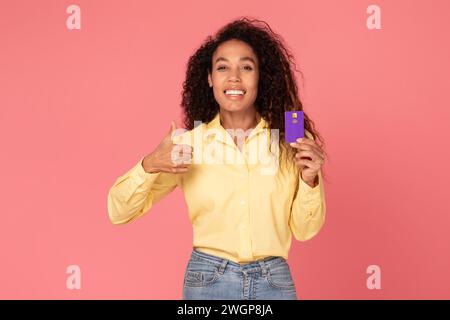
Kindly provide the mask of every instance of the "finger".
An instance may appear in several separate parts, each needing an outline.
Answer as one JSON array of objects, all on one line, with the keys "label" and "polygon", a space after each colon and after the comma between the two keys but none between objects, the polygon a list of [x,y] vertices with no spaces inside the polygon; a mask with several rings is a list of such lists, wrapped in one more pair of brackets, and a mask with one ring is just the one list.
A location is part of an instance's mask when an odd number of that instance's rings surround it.
[{"label": "finger", "polygon": [[186,169],[190,167],[190,164],[180,164],[175,167],[176,168],[181,168]]},{"label": "finger", "polygon": [[178,159],[174,161],[172,161],[172,168],[178,168],[187,167],[191,165],[192,163],[192,161],[188,159]]},{"label": "finger", "polygon": [[296,142],[303,143],[301,142],[306,143],[312,145],[316,144],[315,143],[315,141],[314,140],[309,138],[303,137],[304,138],[300,138],[296,139]]},{"label": "finger", "polygon": [[300,163],[297,161],[299,159],[295,159],[295,163],[298,168],[300,171],[304,169],[305,165]]},{"label": "finger", "polygon": [[295,156],[298,158],[305,157],[307,157],[312,158],[310,159],[314,161],[319,160],[325,161],[325,157],[319,152],[315,149],[311,149],[313,150],[302,150],[296,153]]},{"label": "finger", "polygon": [[191,156],[192,158],[193,149],[191,146],[184,144],[185,145],[179,144],[181,145],[173,145],[171,152],[171,156],[170,154],[172,160],[178,159],[178,158],[186,156]]},{"label": "finger", "polygon": [[317,153],[321,158],[325,159],[325,155],[322,150],[318,147],[303,143],[291,143],[291,146],[297,149],[298,150],[311,150]]},{"label": "finger", "polygon": [[323,165],[325,161],[324,158],[318,157],[317,158],[307,159],[311,161],[320,167],[321,166]]},{"label": "finger", "polygon": [[320,160],[324,160],[320,154],[313,150],[306,150],[298,152],[297,152],[295,156],[297,158],[308,157],[313,161]]},{"label": "finger", "polygon": [[172,120],[170,126],[170,128],[168,132],[168,135],[171,135],[172,134],[175,129],[176,131],[176,124],[174,120]]},{"label": "finger", "polygon": [[322,149],[314,140],[310,139],[304,139],[306,140],[300,139],[300,140],[300,141],[296,143],[298,144],[300,149],[307,150],[311,148],[312,149],[316,150],[323,158],[325,157],[324,152]]},{"label": "finger", "polygon": [[182,154],[177,154],[173,159],[173,160],[178,161],[191,161],[193,157],[191,153],[180,153]]},{"label": "finger", "polygon": [[184,163],[191,164],[192,162],[193,157],[190,155],[182,155],[180,156],[176,156],[176,157],[172,159],[172,163],[179,165]]},{"label": "finger", "polygon": [[182,152],[185,153],[192,153],[193,151],[193,147],[187,144],[183,144],[181,145],[182,147]]},{"label": "finger", "polygon": [[186,165],[192,164],[192,157],[188,156],[184,156],[186,157],[181,157],[180,160],[181,164],[188,164]]},{"label": "finger", "polygon": [[307,138],[298,138],[296,141],[297,143],[302,144],[302,143],[308,145],[309,145],[318,149],[322,152],[324,152],[323,151],[319,145],[317,144],[315,140]]},{"label": "finger", "polygon": [[173,168],[172,167],[171,172],[176,174],[179,173],[184,173],[188,171],[188,170],[187,166],[186,168],[182,167],[176,167],[178,168]]},{"label": "finger", "polygon": [[318,170],[321,168],[321,163],[320,165],[319,161],[314,161],[306,159],[297,159],[296,162],[298,165],[302,165],[306,166],[311,169]]},{"label": "finger", "polygon": [[171,126],[171,127],[169,131],[168,136],[170,136],[173,143],[179,141],[179,139],[174,139],[183,134],[187,131],[185,128],[178,128],[175,121],[173,120],[172,119]]},{"label": "finger", "polygon": [[324,150],[313,140],[309,139],[307,140],[310,140],[305,143],[300,142],[300,145],[308,145],[315,149],[321,156],[324,160],[325,158],[325,154]]},{"label": "finger", "polygon": [[187,144],[174,144],[172,148],[172,151],[176,153],[180,153],[180,152],[184,154],[188,153],[192,153],[193,151],[193,147]]}]

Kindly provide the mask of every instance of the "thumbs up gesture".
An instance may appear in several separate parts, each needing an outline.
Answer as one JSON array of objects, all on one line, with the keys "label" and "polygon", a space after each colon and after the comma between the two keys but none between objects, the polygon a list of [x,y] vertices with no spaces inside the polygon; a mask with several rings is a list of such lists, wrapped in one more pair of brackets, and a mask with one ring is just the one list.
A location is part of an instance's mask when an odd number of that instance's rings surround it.
[{"label": "thumbs up gesture", "polygon": [[145,157],[142,162],[142,166],[147,173],[165,172],[178,174],[187,172],[189,167],[192,162],[192,153],[193,149],[191,146],[182,144],[173,144],[172,139],[176,134],[177,127],[175,121],[172,121],[170,129],[155,150]]}]

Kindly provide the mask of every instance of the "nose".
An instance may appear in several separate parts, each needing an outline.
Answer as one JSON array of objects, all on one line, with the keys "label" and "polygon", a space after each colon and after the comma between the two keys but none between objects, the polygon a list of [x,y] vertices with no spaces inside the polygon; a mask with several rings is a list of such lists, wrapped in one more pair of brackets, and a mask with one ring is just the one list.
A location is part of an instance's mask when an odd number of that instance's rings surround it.
[{"label": "nose", "polygon": [[229,80],[236,81],[240,81],[240,73],[239,69],[235,70],[237,69],[232,69],[230,73],[230,77]]},{"label": "nose", "polygon": [[242,81],[237,77],[230,77],[229,80],[230,83],[238,83]]}]

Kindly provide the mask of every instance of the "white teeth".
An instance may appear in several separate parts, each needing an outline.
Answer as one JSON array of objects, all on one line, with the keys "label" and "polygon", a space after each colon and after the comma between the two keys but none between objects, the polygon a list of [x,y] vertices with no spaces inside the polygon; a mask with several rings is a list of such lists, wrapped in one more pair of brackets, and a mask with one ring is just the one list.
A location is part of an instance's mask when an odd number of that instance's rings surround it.
[{"label": "white teeth", "polygon": [[225,94],[234,95],[244,95],[244,91],[240,90],[227,90],[226,89]]}]

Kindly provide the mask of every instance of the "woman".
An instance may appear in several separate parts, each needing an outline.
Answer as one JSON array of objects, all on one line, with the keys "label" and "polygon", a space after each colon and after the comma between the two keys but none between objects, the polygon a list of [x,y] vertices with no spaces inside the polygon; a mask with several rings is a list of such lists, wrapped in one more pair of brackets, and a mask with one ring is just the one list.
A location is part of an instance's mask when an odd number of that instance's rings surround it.
[{"label": "woman", "polygon": [[127,223],[145,214],[157,202],[177,186],[183,190],[193,228],[193,250],[184,276],[183,299],[298,299],[287,260],[292,234],[298,241],[305,241],[317,234],[325,220],[326,205],[321,170],[326,154],[315,140],[318,135],[306,113],[304,125],[306,137],[289,145],[284,140],[284,111],[303,110],[291,66],[293,59],[280,38],[262,21],[244,18],[229,23],[213,37],[209,37],[189,60],[183,91],[182,102],[186,130],[177,129],[173,121],[171,129],[155,150],[144,157],[129,171],[117,179],[109,192],[108,201],[109,216],[113,224]]}]

